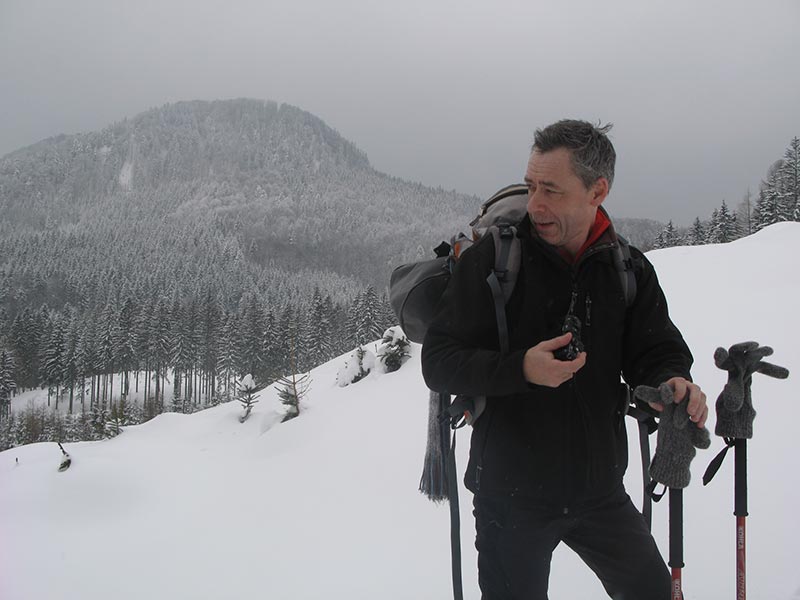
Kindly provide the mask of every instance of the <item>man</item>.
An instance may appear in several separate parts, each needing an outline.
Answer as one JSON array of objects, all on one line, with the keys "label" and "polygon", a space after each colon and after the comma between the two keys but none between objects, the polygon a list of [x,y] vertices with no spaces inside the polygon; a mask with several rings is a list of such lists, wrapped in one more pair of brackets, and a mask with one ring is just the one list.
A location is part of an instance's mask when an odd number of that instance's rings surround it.
[{"label": "man", "polygon": [[[474,425],[465,484],[474,493],[479,579],[483,599],[546,599],[552,551],[563,541],[596,573],[610,597],[620,600],[669,600],[670,574],[641,515],[632,504],[621,482],[628,462],[620,373],[631,386],[670,383],[677,403],[689,394],[688,413],[700,428],[708,415],[705,395],[690,379],[692,355],[668,314],[667,304],[652,266],[636,248],[630,248],[636,266],[637,296],[628,308],[612,252],[618,238],[602,205],[613,183],[615,152],[604,128],[582,121],[564,120],[537,131],[525,177],[529,190],[528,213],[519,226],[522,251],[521,268],[515,289],[507,304],[509,352],[500,353],[493,300],[485,278],[494,266],[494,245],[489,235],[461,256],[423,345],[422,368],[429,388],[450,394],[487,395],[486,411]],[[572,340],[572,333],[561,334],[566,317],[580,321],[583,350],[570,360],[559,360],[554,353]]]}]

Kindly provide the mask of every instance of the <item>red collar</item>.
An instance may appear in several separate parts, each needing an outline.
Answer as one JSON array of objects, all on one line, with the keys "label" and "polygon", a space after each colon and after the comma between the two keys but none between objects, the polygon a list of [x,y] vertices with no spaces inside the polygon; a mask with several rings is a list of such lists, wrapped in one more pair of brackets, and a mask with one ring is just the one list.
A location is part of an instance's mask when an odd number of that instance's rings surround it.
[{"label": "red collar", "polygon": [[559,253],[569,262],[576,263],[584,252],[596,242],[607,230],[611,223],[605,212],[598,209],[596,213],[596,218],[594,223],[590,230],[586,241],[581,247],[574,257],[570,257],[566,252],[560,251]]}]

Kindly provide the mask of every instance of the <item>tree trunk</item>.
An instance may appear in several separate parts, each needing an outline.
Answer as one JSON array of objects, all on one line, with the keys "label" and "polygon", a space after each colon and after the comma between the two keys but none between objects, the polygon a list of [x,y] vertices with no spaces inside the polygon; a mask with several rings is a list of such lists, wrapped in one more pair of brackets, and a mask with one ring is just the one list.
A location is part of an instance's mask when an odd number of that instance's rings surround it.
[{"label": "tree trunk", "polygon": [[154,410],[155,413],[155,408],[158,404],[159,391],[160,383],[160,375],[158,371],[158,367],[155,367],[154,371],[155,379],[155,389]]},{"label": "tree trunk", "polygon": [[149,372],[149,363],[146,363],[145,368],[144,392],[144,405],[146,406],[148,401],[149,391],[149,381],[150,377]]}]

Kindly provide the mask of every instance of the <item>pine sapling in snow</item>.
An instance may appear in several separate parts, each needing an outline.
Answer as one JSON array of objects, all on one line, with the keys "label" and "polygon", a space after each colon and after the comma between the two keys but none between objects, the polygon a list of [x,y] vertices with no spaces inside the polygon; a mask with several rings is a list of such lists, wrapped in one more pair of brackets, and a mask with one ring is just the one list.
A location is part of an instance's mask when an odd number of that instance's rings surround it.
[{"label": "pine sapling in snow", "polygon": [[122,427],[125,423],[125,400],[121,399],[119,403],[113,402],[112,403],[110,415],[105,427],[107,434],[110,438],[119,435],[122,431]]},{"label": "pine sapling in snow", "polygon": [[259,401],[254,397],[257,390],[255,383],[251,375],[246,375],[238,384],[239,391],[238,398],[245,412],[239,418],[241,424],[245,422],[249,416],[255,403]]},{"label": "pine sapling in snow", "polygon": [[375,364],[375,355],[364,347],[360,346],[349,354],[344,364],[339,370],[337,374],[337,386],[343,387],[359,381],[366,377],[371,371]]},{"label": "pine sapling in snow", "polygon": [[379,350],[378,357],[384,365],[386,373],[390,373],[399,370],[405,358],[411,356],[407,351],[410,343],[400,327],[396,326],[388,329],[384,332],[382,340],[382,345]]},{"label": "pine sapling in snow", "polygon": [[96,440],[101,440],[107,437],[112,437],[107,429],[107,424],[109,420],[109,413],[105,399],[100,402],[95,404],[92,408],[89,415],[89,422],[92,430],[91,439]]},{"label": "pine sapling in snow", "polygon": [[300,403],[305,397],[310,386],[310,378],[308,373],[301,375],[294,374],[289,377],[282,377],[278,379],[279,386],[278,393],[282,403],[287,407],[287,411],[281,422],[285,422],[298,416],[300,412]]}]

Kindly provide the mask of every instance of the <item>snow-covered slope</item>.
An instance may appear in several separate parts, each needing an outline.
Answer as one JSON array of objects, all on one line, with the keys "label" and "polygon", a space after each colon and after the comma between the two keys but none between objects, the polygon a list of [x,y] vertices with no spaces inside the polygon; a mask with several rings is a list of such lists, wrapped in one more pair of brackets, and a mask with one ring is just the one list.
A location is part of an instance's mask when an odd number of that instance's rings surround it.
[{"label": "snow-covered slope", "polygon": [[[70,445],[73,463],[68,472],[56,472],[61,456],[56,444],[36,444],[0,453],[0,597],[4,600],[76,599],[86,600],[158,598],[181,599],[441,599],[450,596],[448,514],[446,507],[432,505],[416,491],[424,452],[428,397],[419,372],[419,347],[414,346],[410,360],[395,374],[376,374],[342,389],[335,382],[343,357],[315,369],[309,398],[300,417],[280,425],[278,395],[267,387],[247,422],[239,424],[240,407],[235,402],[192,415],[165,414],[112,440]],[[650,254],[668,295],[672,314],[695,354],[694,376],[714,401],[727,377],[712,364],[713,349],[750,339],[775,347],[774,362],[793,371],[788,382],[756,376],[752,390],[758,414],[749,448],[748,589],[750,600],[790,600],[800,591],[795,542],[800,530],[795,510],[800,503],[793,438],[800,411],[796,390],[800,353],[793,343],[800,334],[794,303],[800,289],[794,258],[800,253],[800,223],[782,223],[732,244],[661,250]],[[707,489],[700,482],[703,470],[723,443],[714,437],[711,450],[700,453],[693,466],[693,483],[685,492],[685,550],[684,589],[687,596],[706,600],[734,598],[734,537],[732,455]],[[567,549],[557,550],[551,577],[552,599],[605,598],[593,575]],[[478,598],[469,493],[461,488],[465,597]],[[654,532],[667,555],[667,501],[654,506]],[[640,481],[634,444],[627,484],[637,503]],[[459,468],[464,469],[467,442],[461,433]],[[637,443],[630,425],[631,444]]]}]

